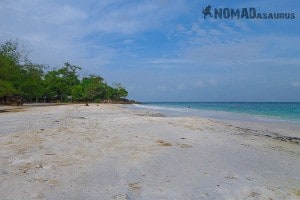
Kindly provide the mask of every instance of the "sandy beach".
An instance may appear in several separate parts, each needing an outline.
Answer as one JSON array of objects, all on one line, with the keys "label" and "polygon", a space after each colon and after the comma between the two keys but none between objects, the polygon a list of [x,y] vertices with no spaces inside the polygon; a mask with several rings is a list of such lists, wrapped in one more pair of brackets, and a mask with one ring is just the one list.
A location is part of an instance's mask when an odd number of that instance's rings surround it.
[{"label": "sandy beach", "polygon": [[[95,104],[89,106],[80,105],[6,107],[0,107],[0,180],[0,199],[8,200],[13,199],[125,199],[129,200],[142,199],[251,199],[264,199],[268,200],[283,199],[300,199],[300,146],[297,140],[287,140],[267,135],[254,128],[240,126],[236,124],[197,117],[167,117],[159,113],[133,110],[128,109],[121,105]],[[281,130],[282,136],[290,134]]]}]

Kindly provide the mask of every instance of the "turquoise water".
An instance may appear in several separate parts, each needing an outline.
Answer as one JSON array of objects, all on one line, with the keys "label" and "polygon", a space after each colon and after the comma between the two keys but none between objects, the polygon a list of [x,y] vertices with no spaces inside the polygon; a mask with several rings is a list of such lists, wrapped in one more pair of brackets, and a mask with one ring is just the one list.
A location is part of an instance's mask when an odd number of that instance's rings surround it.
[{"label": "turquoise water", "polygon": [[141,106],[151,108],[164,110],[162,109],[175,109],[179,110],[180,109],[183,111],[188,112],[188,110],[194,111],[196,110],[203,111],[224,112],[240,114],[244,114],[256,116],[269,118],[273,118],[287,120],[300,121],[300,102],[293,103],[289,103],[285,102],[284,103],[250,102],[237,102],[215,103],[193,102],[165,102],[161,103],[158,102],[154,103],[145,103]]}]

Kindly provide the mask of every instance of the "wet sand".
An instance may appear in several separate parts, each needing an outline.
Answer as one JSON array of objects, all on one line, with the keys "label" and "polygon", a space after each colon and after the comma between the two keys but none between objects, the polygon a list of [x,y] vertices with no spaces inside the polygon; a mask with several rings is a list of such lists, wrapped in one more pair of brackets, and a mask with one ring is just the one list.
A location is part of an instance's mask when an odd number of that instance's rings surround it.
[{"label": "wet sand", "polygon": [[153,113],[129,110],[120,105],[101,105],[91,104],[90,106],[78,105],[44,106],[46,107],[27,106],[14,112],[0,112],[0,199],[181,199],[300,199],[300,146],[296,141],[282,140],[267,136],[254,128],[239,126],[230,123],[196,117],[167,117],[158,113]]}]

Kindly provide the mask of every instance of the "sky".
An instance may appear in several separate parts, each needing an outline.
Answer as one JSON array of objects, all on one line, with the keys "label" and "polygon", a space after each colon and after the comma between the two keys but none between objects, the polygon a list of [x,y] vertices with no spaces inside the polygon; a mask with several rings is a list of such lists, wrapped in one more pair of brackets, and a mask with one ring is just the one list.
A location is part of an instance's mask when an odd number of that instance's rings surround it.
[{"label": "sky", "polygon": [[[138,0],[13,0],[0,0],[0,43],[11,40],[17,40],[29,53],[29,57],[33,62],[52,67],[61,67],[66,62],[83,67],[79,75],[84,76],[91,74],[101,75],[108,84],[121,83],[129,92],[128,98],[143,102],[167,102],[190,101],[199,102],[256,101],[300,101],[300,0],[269,0],[236,1],[230,0]],[[212,13],[215,8],[255,8],[257,12],[278,13],[295,13],[295,19],[215,19],[208,16],[205,20],[202,11],[208,5],[212,5]]]}]

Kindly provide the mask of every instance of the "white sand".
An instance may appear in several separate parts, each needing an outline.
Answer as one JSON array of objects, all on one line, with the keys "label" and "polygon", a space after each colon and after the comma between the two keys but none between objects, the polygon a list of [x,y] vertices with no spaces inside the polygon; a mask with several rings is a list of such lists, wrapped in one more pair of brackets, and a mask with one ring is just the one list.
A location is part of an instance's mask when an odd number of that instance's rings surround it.
[{"label": "white sand", "polygon": [[139,111],[130,111],[118,105],[102,105],[98,106],[94,104],[88,107],[81,105],[71,105],[36,107],[25,107],[23,111],[0,113],[0,199],[152,199],[284,199],[300,199],[300,145],[253,134],[255,130],[251,131],[222,122],[199,118],[177,117],[162,117]]}]

